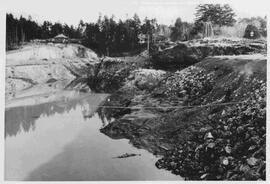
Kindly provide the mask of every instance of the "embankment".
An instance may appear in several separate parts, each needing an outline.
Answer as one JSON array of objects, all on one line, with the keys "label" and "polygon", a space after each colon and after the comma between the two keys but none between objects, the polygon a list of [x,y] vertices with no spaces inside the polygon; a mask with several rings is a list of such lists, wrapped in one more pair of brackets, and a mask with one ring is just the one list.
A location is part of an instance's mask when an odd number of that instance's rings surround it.
[{"label": "embankment", "polygon": [[113,121],[100,131],[114,139],[128,138],[134,146],[145,149],[155,154],[164,155],[156,164],[157,167],[169,170],[190,180],[265,180],[266,110],[266,56],[260,53],[265,53],[261,49],[257,54],[255,50],[247,55],[210,56],[176,72],[151,69],[133,69],[123,75],[120,89],[115,92],[105,104],[115,108],[100,108],[98,112]]},{"label": "embankment", "polygon": [[95,67],[100,61],[97,55],[91,50],[80,45],[76,44],[35,44],[29,43],[24,45],[21,49],[7,52],[6,57],[6,96],[10,98],[20,91],[39,84],[51,85],[56,82],[62,81],[66,84],[77,78],[86,78],[90,75],[93,75],[94,69]]}]

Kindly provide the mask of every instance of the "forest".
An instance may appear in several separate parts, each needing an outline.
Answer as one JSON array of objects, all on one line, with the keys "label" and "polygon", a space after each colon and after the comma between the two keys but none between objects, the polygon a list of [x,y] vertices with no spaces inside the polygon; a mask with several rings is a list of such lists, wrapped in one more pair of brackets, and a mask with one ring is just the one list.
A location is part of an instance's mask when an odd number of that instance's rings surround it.
[{"label": "forest", "polygon": [[209,21],[213,25],[214,31],[216,36],[222,36],[243,37],[247,25],[251,25],[248,27],[256,30],[257,35],[264,37],[266,37],[266,18],[259,17],[243,18],[236,20],[234,11],[229,5],[211,4],[201,4],[197,6],[194,22],[188,22],[182,21],[180,17],[176,18],[175,25],[163,25],[158,23],[156,19],[152,19],[145,17],[142,21],[136,13],[133,17],[123,20],[117,20],[113,14],[110,18],[106,15],[103,16],[100,14],[96,22],[85,22],[81,19],[76,26],[72,25],[70,26],[64,23],[45,21],[43,23],[39,23],[30,16],[27,18],[21,16],[17,18],[9,12],[6,16],[6,50],[10,50],[18,48],[19,45],[34,39],[48,39],[62,33],[68,37],[81,40],[83,45],[95,51],[100,55],[107,55],[114,56],[121,53],[137,53],[146,48],[145,42],[140,42],[140,35],[149,35],[149,39],[150,45],[155,42],[160,40],[183,41],[194,39],[202,38],[203,27],[203,23]]},{"label": "forest", "polygon": [[68,37],[82,40],[82,44],[92,49],[100,54],[104,54],[109,55],[109,53],[125,52],[133,50],[137,50],[141,48],[143,44],[139,44],[139,34],[148,34],[152,35],[157,28],[157,23],[155,19],[151,19],[145,18],[142,24],[140,18],[136,14],[131,18],[124,20],[126,21],[119,20],[117,23],[114,16],[109,17],[100,15],[96,23],[86,23],[81,20],[77,26],[63,24],[58,22],[54,23],[45,20],[42,24],[40,24],[33,20],[30,15],[27,19],[21,16],[19,19],[14,17],[12,14],[7,14],[6,25],[6,50],[10,50],[15,48],[19,45],[25,42],[28,42],[34,39],[47,39],[55,37],[57,35],[62,33]]}]

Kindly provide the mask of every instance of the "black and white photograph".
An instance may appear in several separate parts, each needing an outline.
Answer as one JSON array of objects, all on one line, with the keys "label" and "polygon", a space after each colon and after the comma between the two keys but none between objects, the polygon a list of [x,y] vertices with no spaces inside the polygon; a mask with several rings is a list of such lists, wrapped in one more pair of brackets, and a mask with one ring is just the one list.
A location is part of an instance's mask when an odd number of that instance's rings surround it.
[{"label": "black and white photograph", "polygon": [[88,182],[113,181],[152,181],[184,183],[188,181],[259,181],[265,183],[268,179],[266,151],[269,145],[266,122],[267,102],[267,36],[268,6],[264,0],[251,1],[157,0],[65,0],[5,0],[0,3],[3,19],[1,48],[3,52],[1,85],[2,126],[3,158],[2,167],[3,183],[29,181],[54,183],[58,181]]}]

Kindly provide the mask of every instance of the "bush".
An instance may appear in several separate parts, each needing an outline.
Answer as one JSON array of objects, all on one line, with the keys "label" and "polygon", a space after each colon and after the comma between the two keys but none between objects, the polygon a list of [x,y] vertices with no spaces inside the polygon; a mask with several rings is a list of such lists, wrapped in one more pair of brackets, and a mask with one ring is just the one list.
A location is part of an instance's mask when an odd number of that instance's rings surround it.
[{"label": "bush", "polygon": [[[259,31],[257,27],[253,25],[248,25],[245,30],[244,38],[253,39],[259,38],[260,36],[260,35]],[[253,31],[253,36],[252,34]]]}]

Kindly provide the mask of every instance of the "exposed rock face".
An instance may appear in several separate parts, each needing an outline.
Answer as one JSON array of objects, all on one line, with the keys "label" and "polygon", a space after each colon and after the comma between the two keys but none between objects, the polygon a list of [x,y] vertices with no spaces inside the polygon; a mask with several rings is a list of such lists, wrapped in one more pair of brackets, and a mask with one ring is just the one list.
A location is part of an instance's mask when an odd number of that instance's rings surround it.
[{"label": "exposed rock face", "polygon": [[[167,45],[157,45],[156,48],[152,52],[152,63],[158,68],[177,69],[181,69],[194,64],[200,61],[208,56],[227,55],[237,55],[244,54],[259,53],[266,52],[266,45],[265,41],[260,41],[238,40],[231,40],[225,39],[221,40],[207,39],[201,40],[190,40],[192,41],[174,43]],[[158,47],[164,48],[162,51],[158,51]]]}]

